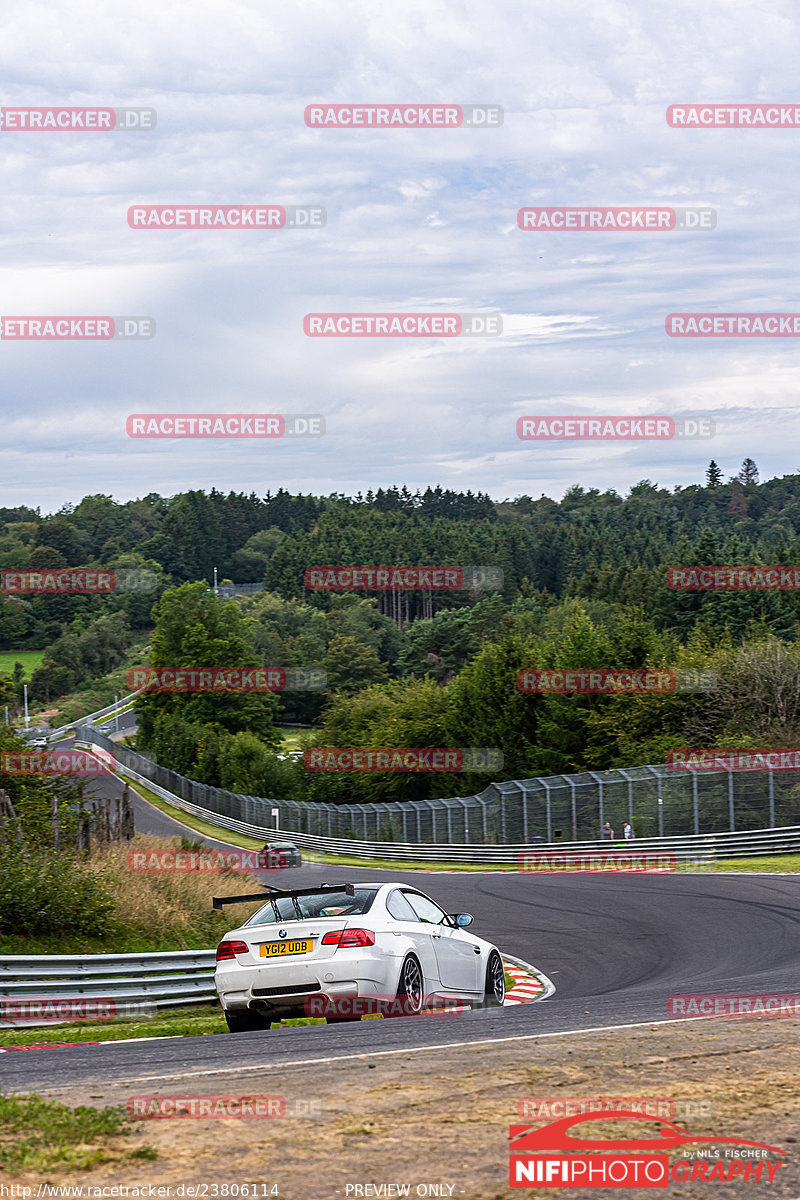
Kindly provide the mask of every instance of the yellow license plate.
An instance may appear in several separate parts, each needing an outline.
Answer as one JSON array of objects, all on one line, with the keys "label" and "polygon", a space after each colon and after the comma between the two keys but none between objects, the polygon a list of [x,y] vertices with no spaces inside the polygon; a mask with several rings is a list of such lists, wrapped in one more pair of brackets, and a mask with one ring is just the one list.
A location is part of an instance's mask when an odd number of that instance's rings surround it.
[{"label": "yellow license plate", "polygon": [[295,940],[262,944],[260,948],[260,956],[265,957],[279,957],[287,955],[310,953],[314,945],[310,939]]}]

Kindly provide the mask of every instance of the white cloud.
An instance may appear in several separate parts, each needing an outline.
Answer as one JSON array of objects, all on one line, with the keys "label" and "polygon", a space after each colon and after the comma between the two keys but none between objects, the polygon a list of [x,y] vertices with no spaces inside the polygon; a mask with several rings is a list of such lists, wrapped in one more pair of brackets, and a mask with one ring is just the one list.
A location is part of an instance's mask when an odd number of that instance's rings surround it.
[{"label": "white cloud", "polygon": [[[798,202],[790,170],[800,130],[678,130],[665,124],[668,103],[793,99],[799,23],[789,0],[735,7],[721,1],[650,8],[627,2],[486,5],[435,0],[380,8],[363,0],[267,9],[257,0],[181,0],[167,7],[145,0],[126,12],[88,0],[11,1],[2,18],[3,104],[155,106],[159,125],[150,133],[0,133],[4,186],[0,202],[0,311],[4,314],[150,314],[158,322],[156,339],[125,344],[0,343],[4,437],[0,458],[0,503],[55,507],[88,491],[127,496],[201,486],[345,491],[396,483],[473,487],[501,497],[523,491],[559,495],[572,483],[623,490],[647,475],[666,487],[700,480],[711,456],[730,474],[749,453],[767,476],[795,470],[797,345],[794,341],[674,340],[664,334],[668,311],[798,310],[793,248]],[[586,413],[704,413],[719,422],[714,443],[529,446],[515,437],[517,415],[562,411]],[[124,433],[130,411],[322,412],[329,432],[317,442],[287,444],[175,442],[133,443]],[[495,340],[312,340],[303,335],[302,316],[311,311],[427,311],[502,312],[505,334]],[[719,215],[714,233],[552,233],[519,231],[515,213],[524,204],[711,204]],[[324,204],[329,220],[321,231],[131,230],[125,212],[134,203],[251,203]],[[484,130],[308,129],[304,106],[318,101],[496,103],[506,110],[503,127]]]}]

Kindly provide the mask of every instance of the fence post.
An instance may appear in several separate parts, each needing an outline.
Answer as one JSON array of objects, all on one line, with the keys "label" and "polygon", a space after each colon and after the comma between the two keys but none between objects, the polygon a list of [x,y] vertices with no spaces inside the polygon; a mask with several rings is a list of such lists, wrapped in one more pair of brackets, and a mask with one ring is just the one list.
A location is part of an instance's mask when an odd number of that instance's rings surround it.
[{"label": "fence post", "polygon": [[695,835],[699,835],[699,811],[698,788],[698,775],[696,771],[692,771],[693,808],[694,830]]},{"label": "fence post", "polygon": [[546,792],[546,817],[547,839],[548,843],[552,841],[551,799],[550,796],[550,785],[542,778],[540,781]]},{"label": "fence post", "polygon": [[572,838],[573,842],[578,842],[577,823],[576,794],[576,785],[574,781],[571,777],[567,777],[571,791],[571,809],[572,831]]},{"label": "fence post", "polygon": [[728,770],[729,794],[729,823],[731,832],[735,831],[734,797],[733,774],[732,770]]}]

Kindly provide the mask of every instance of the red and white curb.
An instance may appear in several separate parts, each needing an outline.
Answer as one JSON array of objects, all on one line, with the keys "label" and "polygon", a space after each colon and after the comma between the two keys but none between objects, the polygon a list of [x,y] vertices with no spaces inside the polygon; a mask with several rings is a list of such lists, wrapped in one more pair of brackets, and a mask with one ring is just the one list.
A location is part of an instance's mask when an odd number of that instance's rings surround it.
[{"label": "red and white curb", "polygon": [[505,1005],[523,1004],[547,998],[555,992],[555,986],[549,978],[537,968],[513,956],[503,955],[504,968],[514,981],[513,987],[506,992]]}]

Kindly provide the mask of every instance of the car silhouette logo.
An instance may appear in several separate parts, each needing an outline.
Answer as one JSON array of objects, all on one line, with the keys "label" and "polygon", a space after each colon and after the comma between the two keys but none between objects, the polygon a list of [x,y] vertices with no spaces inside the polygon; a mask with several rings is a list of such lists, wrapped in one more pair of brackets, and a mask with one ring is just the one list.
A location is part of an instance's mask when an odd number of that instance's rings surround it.
[{"label": "car silhouette logo", "polygon": [[566,1117],[542,1127],[510,1125],[510,1152],[516,1154],[559,1150],[581,1152],[592,1150],[671,1150],[692,1143],[725,1143],[762,1148],[785,1156],[785,1152],[775,1147],[739,1138],[708,1135],[692,1136],[684,1129],[663,1121],[658,1121],[661,1135],[643,1139],[587,1139],[568,1133],[571,1127],[585,1122],[642,1120],[652,1122],[654,1118],[627,1110],[609,1110]]},{"label": "car silhouette logo", "polygon": [[282,929],[280,930],[279,931],[279,936],[280,938],[284,938],[288,935],[287,934],[286,930]]}]

